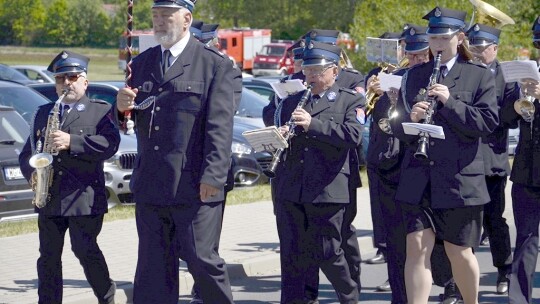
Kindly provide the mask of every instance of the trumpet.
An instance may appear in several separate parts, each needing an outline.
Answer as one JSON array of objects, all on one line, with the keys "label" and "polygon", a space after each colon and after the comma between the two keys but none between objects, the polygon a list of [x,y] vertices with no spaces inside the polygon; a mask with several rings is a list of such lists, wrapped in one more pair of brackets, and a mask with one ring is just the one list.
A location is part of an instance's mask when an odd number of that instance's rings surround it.
[{"label": "trumpet", "polygon": [[[403,57],[400,61],[397,66],[389,63],[379,63],[379,67],[382,67],[380,72],[385,73],[395,72],[396,71],[409,65],[409,61],[407,57]],[[369,88],[366,93],[366,115],[369,115],[374,108],[375,104],[379,100],[380,96],[376,92],[376,91],[371,88]],[[378,80],[378,76],[377,75],[375,79]]]},{"label": "trumpet", "polygon": [[[277,149],[273,156],[272,160],[268,167],[263,172],[266,176],[273,179],[276,175],[275,171],[280,160],[281,156],[285,150],[285,148]],[[312,85],[310,84],[305,91],[295,109],[300,109],[304,107],[309,99],[311,95]],[[291,112],[291,117],[289,121],[286,125],[288,125],[290,130],[286,133],[284,137],[286,141],[292,138],[295,134],[294,130],[296,125],[293,118]]]},{"label": "trumpet", "polygon": [[[425,132],[422,132],[418,141],[418,146],[417,150],[414,155],[415,158],[420,159],[427,159],[428,157],[427,152],[429,144],[429,133]],[[432,124],[434,112],[437,107],[437,101],[436,97],[427,95],[426,101],[430,104],[428,109],[426,112],[426,117],[423,123],[426,124]],[[442,52],[438,52],[437,56],[435,57],[434,66],[430,79],[429,83],[428,88],[432,86],[437,83],[440,73],[440,66],[441,62]]]}]

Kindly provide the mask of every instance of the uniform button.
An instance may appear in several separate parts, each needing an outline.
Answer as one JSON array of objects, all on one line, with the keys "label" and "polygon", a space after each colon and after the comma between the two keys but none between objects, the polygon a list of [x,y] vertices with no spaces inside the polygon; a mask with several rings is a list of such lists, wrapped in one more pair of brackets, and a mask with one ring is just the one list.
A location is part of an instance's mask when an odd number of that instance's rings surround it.
[{"label": "uniform button", "polygon": [[540,142],[537,140],[535,140],[535,144],[538,144]]},{"label": "uniform button", "polygon": [[160,129],[159,126],[155,126],[154,129],[157,131]]},{"label": "uniform button", "polygon": [[58,175],[62,176],[60,175],[63,175],[63,171],[59,171],[58,174]]},{"label": "uniform button", "polygon": [[540,129],[537,127],[536,126],[534,130],[537,131]]},{"label": "uniform button", "polygon": [[163,88],[158,88],[158,91],[161,92],[163,91]]},{"label": "uniform button", "polygon": [[431,167],[432,166],[434,165],[434,161],[430,161],[429,163]]},{"label": "uniform button", "polygon": [[61,162],[62,161],[59,157],[57,160],[57,162]]},{"label": "uniform button", "polygon": [[191,86],[188,86],[187,89],[189,92],[191,90]]},{"label": "uniform button", "polygon": [[305,151],[309,151],[309,148],[305,147],[304,150]]},{"label": "uniform button", "polygon": [[456,95],[456,99],[460,99],[460,95]]},{"label": "uniform button", "polygon": [[159,150],[159,146],[154,146],[154,150],[157,150],[155,151]]},{"label": "uniform button", "polygon": [[435,144],[434,140],[433,142],[432,140],[430,143],[431,146],[434,146]]},{"label": "uniform button", "polygon": [[160,107],[158,105],[155,109],[155,111],[160,111]]},{"label": "uniform button", "polygon": [[301,162],[303,165],[304,161],[305,160],[300,160],[300,164]]},{"label": "uniform button", "polygon": [[82,135],[83,131],[84,130],[79,130],[79,134],[80,132]]}]

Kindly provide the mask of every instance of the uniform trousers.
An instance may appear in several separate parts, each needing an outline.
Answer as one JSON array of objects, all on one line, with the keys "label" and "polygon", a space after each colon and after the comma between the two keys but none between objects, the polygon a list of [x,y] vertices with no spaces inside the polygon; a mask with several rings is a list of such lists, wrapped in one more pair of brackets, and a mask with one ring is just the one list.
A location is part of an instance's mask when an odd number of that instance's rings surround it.
[{"label": "uniform trousers", "polygon": [[61,303],[63,294],[62,255],[64,244],[65,233],[69,229],[72,250],[83,268],[86,277],[100,303],[107,303],[114,300],[114,284],[110,278],[108,268],[104,257],[97,243],[97,238],[102,228],[103,214],[97,215],[64,217],[60,216],[51,216],[39,214],[38,220],[40,247],[39,246],[40,256],[37,261],[39,303]]},{"label": "uniform trousers", "polygon": [[514,304],[533,303],[532,290],[538,255],[540,212],[540,187],[531,187],[521,184],[513,183],[512,188],[513,211],[516,229],[516,241],[509,287],[509,303]]},{"label": "uniform trousers", "polygon": [[[361,293],[361,283],[360,279],[361,271],[361,264],[362,260],[357,237],[356,234],[356,228],[353,223],[357,213],[357,188],[353,188],[350,195],[351,201],[345,208],[342,230],[342,237],[343,241],[341,246],[348,264],[351,277],[357,284],[359,293]],[[315,265],[307,270],[306,277],[306,298],[309,300],[315,300],[318,298],[319,282],[319,269],[318,265]]]},{"label": "uniform trousers", "polygon": [[407,303],[404,274],[404,268],[406,257],[406,234],[401,207],[401,203],[395,200],[395,194],[397,190],[397,184],[390,182],[374,169],[369,176],[370,193],[371,201],[373,202],[375,198],[378,202],[375,206],[372,204],[372,208],[379,207],[378,213],[385,215],[380,217],[378,225],[383,225],[386,236],[386,254],[385,256],[387,264],[388,278],[391,288],[392,294],[392,299],[391,303],[395,304],[400,303]]},{"label": "uniform trousers", "polygon": [[341,247],[342,241],[342,228],[345,208],[345,204],[319,203],[315,204],[307,203],[303,204],[284,200],[286,201],[276,201],[276,217],[278,233],[280,239],[281,283],[281,303],[305,303],[305,281],[307,270],[314,265],[318,265],[334,287],[340,303],[358,303],[358,286],[351,277],[350,270]]},{"label": "uniform trousers", "polygon": [[505,276],[510,273],[512,262],[511,242],[510,240],[509,227],[503,215],[505,208],[505,189],[507,181],[507,176],[486,176],[486,182],[491,200],[488,204],[484,205],[484,210],[483,227],[489,237],[493,262],[493,266],[497,267],[499,275]]},{"label": "uniform trousers", "polygon": [[209,203],[193,202],[189,204],[166,206],[143,204],[136,204],[136,221],[139,240],[138,258],[134,284],[133,303],[138,304],[158,303],[163,304],[177,304],[179,294],[179,258],[187,262],[188,268],[199,288],[201,297],[204,302],[220,304],[233,303],[229,279],[225,263],[218,253],[219,234],[221,233],[223,202]]},{"label": "uniform trousers", "polygon": [[371,208],[371,214],[373,229],[373,244],[375,248],[376,248],[384,254],[386,254],[387,246],[387,233],[381,211],[381,199],[385,199],[378,196],[381,195],[380,194],[378,189],[373,185],[371,181],[375,179],[380,179],[377,175],[377,168],[371,168],[368,165],[367,172],[369,183],[370,204]]}]

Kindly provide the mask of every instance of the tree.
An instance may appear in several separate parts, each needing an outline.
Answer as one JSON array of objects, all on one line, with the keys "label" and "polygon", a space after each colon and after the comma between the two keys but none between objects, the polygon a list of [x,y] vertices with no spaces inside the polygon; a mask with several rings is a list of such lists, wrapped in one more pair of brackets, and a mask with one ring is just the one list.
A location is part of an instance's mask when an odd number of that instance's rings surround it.
[{"label": "tree", "polygon": [[36,42],[42,45],[70,45],[74,39],[69,32],[67,25],[71,24],[72,20],[69,14],[67,0],[54,0],[47,10],[46,21],[47,26],[43,30],[43,38]]},{"label": "tree", "polygon": [[3,44],[10,44],[29,45],[33,42],[37,35],[44,26],[45,16],[43,3],[41,1],[29,0],[19,0],[15,1],[9,0],[0,0],[0,6],[2,9],[0,12],[0,42]]}]

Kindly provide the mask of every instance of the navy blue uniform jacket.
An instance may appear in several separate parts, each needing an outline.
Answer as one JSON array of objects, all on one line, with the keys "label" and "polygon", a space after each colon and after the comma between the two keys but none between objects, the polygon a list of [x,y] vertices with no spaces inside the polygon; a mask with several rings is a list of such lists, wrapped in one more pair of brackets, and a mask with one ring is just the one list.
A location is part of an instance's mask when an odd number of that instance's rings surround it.
[{"label": "navy blue uniform jacket", "polygon": [[[356,120],[356,109],[362,106],[362,98],[360,94],[350,89],[340,88],[335,83],[312,108],[310,101],[304,108],[313,117],[307,133],[300,127],[296,128],[296,135],[290,140],[290,147],[284,153],[276,171],[276,178],[272,181],[275,186],[275,199],[280,202],[285,200],[303,203],[349,203],[349,189],[359,187],[359,168],[355,148],[360,144],[363,126]],[[289,121],[291,114],[296,107],[303,93],[301,92],[284,99],[284,107],[281,112],[281,121]],[[268,106],[264,111],[273,111]]]},{"label": "navy blue uniform jacket", "polygon": [[[480,147],[480,138],[491,133],[499,123],[494,77],[490,71],[485,68],[462,60],[458,58],[455,64],[441,83],[449,88],[450,96],[444,107],[441,102],[433,119],[433,124],[443,127],[445,139],[430,138],[427,161],[416,159],[414,155],[418,146],[417,141],[419,137],[415,135],[405,135],[401,122],[410,122],[410,109],[417,102],[420,89],[427,87],[434,63],[433,61],[409,69],[404,77],[397,106],[399,117],[391,122],[392,129],[396,137],[405,142],[410,144],[405,152],[396,199],[411,204],[419,204],[425,191],[431,191],[431,208],[452,208],[484,204],[490,201],[485,181],[483,156]],[[430,183],[430,188],[425,187]]]},{"label": "navy blue uniform jacket", "polygon": [[[98,100],[91,100],[84,96],[71,109],[65,118],[60,130],[70,134],[70,149],[66,151],[60,151],[58,155],[53,157],[53,182],[50,189],[51,199],[44,208],[35,208],[40,213],[45,215],[68,216],[95,215],[107,213],[107,201],[103,167],[103,162],[113,156],[117,152],[120,139],[119,132],[111,117],[111,105],[104,101]],[[29,160],[33,153],[30,140],[43,140],[49,115],[55,103],[49,103],[39,107],[36,114],[31,134],[19,156],[20,166],[24,176],[29,181],[34,170],[29,164]]]},{"label": "navy blue uniform jacket", "polygon": [[161,70],[161,46],[154,47],[137,56],[132,63],[132,75],[130,86],[139,89],[135,101],[138,105],[151,95],[156,97],[155,104],[144,110],[133,111],[138,145],[138,153],[130,185],[134,195],[134,200],[139,204],[167,205],[200,202],[199,190],[201,182],[223,190],[212,198],[212,202],[223,201],[224,197],[223,188],[225,184],[230,162],[234,108],[235,74],[231,60],[212,47],[208,47],[191,37],[186,47],[163,77]]}]

